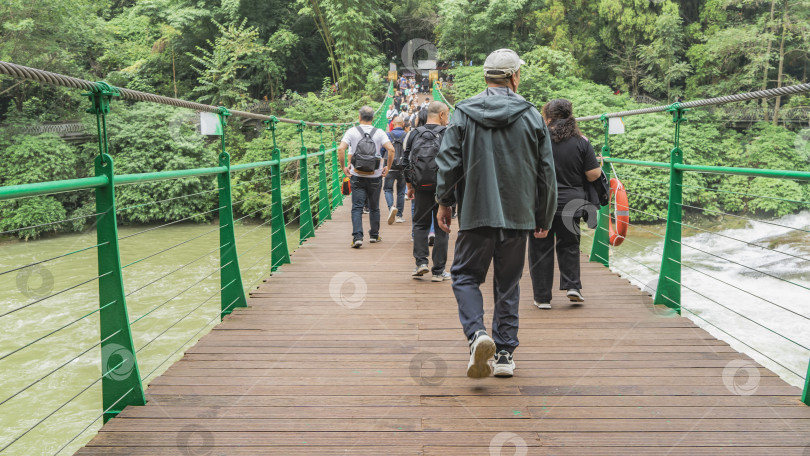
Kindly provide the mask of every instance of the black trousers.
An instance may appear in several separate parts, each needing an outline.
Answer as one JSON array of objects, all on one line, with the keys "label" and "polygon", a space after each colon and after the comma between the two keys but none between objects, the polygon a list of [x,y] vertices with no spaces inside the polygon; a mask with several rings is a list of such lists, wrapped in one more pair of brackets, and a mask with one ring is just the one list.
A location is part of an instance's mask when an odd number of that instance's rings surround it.
[{"label": "black trousers", "polygon": [[[428,237],[432,226],[437,217],[438,205],[435,200],[435,194],[430,191],[417,191],[414,196],[413,235],[413,254],[417,266],[428,263],[427,258],[430,253],[429,241]],[[432,257],[433,263],[431,272],[435,275],[442,274],[445,270],[448,248],[448,234],[440,229],[436,225]]]},{"label": "black trousers", "polygon": [[494,310],[491,333],[498,351],[505,350],[512,353],[519,344],[518,340],[520,281],[522,276],[525,259],[527,231],[505,230],[484,227],[470,230],[459,231],[455,247],[454,262],[451,269],[453,290],[457,301],[460,321],[468,341],[479,330],[484,329],[484,303],[480,285],[484,282],[491,263],[494,268]]},{"label": "black trousers", "polygon": [[548,236],[542,240],[530,236],[529,247],[530,274],[532,278],[534,301],[547,303],[551,301],[554,270],[554,254],[555,248],[560,274],[560,290],[582,289],[580,278],[580,234],[579,227],[581,216],[565,222],[558,212],[554,217],[551,229]]}]

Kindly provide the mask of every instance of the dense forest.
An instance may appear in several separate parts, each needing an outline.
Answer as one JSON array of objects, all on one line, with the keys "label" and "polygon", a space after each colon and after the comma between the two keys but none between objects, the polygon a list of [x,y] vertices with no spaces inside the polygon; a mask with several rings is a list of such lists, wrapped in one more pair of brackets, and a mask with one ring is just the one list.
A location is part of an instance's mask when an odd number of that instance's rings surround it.
[{"label": "dense forest", "polygon": [[[353,121],[358,107],[366,102],[376,106],[383,95],[389,61],[402,65],[402,48],[410,39],[419,38],[435,43],[444,77],[452,75],[456,84],[447,96],[457,101],[475,93],[483,84],[480,65],[492,49],[512,47],[528,62],[522,73],[521,93],[538,106],[555,96],[573,99],[577,116],[639,107],[637,102],[652,99],[668,104],[678,96],[691,99],[764,89],[807,82],[810,63],[810,0],[518,0],[499,3],[491,0],[261,0],[6,0],[0,3],[0,60],[168,96],[244,109],[262,101],[273,114],[316,121]],[[96,142],[67,141],[55,133],[39,133],[30,126],[51,122],[92,122],[80,91],[51,87],[0,76],[0,186],[90,175]],[[789,108],[810,106],[810,97],[794,95],[715,111],[691,111],[684,135],[687,162],[787,169],[810,169],[807,122],[785,122],[781,115]],[[195,113],[165,106],[115,100],[110,118],[110,143],[118,174],[209,166],[215,162],[218,144],[195,133]],[[781,216],[806,207],[810,189],[799,182],[688,174],[685,201],[698,208]],[[214,186],[211,179],[189,178],[158,185],[130,185],[119,190],[122,223],[154,223],[187,217],[199,221],[210,220],[215,194],[156,207],[145,203],[206,191]],[[94,207],[91,192],[75,192],[0,203],[0,232],[67,219],[73,221],[12,233],[26,239],[51,231],[84,230]],[[663,115],[626,118],[628,133],[612,138],[615,157],[666,160],[672,144],[672,125]],[[261,130],[232,118],[227,130],[227,147],[235,162],[267,159],[272,142]],[[247,201],[236,212],[260,216],[268,198],[254,171],[238,177],[234,198]],[[659,171],[623,168],[616,171],[641,194],[664,197],[666,176]],[[301,145],[293,126],[279,128],[279,143],[285,155],[297,153]],[[632,204],[649,208],[651,223],[665,203],[631,196]],[[757,112],[757,122],[735,123],[728,113],[744,108]],[[598,121],[582,125],[598,149],[602,143]],[[297,188],[292,178],[284,188],[286,205],[296,204]],[[304,144],[316,150],[320,142],[317,132],[307,130]],[[294,177],[298,166],[290,163],[285,172]],[[762,193],[778,199],[751,198]]]}]

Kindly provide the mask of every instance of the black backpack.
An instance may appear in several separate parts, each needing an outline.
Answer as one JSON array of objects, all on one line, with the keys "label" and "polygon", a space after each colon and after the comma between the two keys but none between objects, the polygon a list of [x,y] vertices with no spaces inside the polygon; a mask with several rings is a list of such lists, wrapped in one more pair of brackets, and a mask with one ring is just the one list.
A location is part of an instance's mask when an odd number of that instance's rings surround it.
[{"label": "black backpack", "polygon": [[404,139],[405,135],[402,135],[398,138],[391,133],[391,142],[393,146],[395,151],[393,163],[390,164],[389,171],[399,171],[404,169],[403,157],[404,145]]},{"label": "black backpack", "polygon": [[444,126],[439,126],[431,130],[425,126],[420,126],[415,130],[418,134],[413,143],[409,156],[410,160],[409,174],[410,174],[409,180],[415,186],[416,190],[435,190],[437,183],[437,178],[438,166],[435,160],[438,153],[445,128]]},{"label": "black backpack", "polygon": [[371,133],[367,133],[359,126],[356,127],[362,136],[356,146],[351,159],[351,163],[356,171],[371,173],[375,172],[380,165],[381,159],[376,144],[373,140],[373,137],[376,133],[377,129],[372,127]]}]

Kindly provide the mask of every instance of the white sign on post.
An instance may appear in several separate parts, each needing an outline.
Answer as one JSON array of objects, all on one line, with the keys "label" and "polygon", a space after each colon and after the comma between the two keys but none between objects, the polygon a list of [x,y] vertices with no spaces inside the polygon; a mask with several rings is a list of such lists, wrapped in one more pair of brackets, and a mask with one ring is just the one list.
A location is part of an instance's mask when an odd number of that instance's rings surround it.
[{"label": "white sign on post", "polygon": [[203,135],[215,135],[222,136],[222,127],[220,122],[219,115],[215,113],[205,112],[200,112],[200,133]]},{"label": "white sign on post", "polygon": [[608,118],[609,122],[608,130],[609,134],[625,134],[625,126],[623,122],[623,118],[617,117]]}]

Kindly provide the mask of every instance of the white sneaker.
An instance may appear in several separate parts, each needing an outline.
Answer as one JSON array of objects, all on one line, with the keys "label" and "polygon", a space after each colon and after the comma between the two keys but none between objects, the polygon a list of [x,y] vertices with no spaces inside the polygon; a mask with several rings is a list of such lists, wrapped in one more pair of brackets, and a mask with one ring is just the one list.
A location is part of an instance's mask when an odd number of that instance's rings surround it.
[{"label": "white sneaker", "polygon": [[399,216],[397,217],[396,218],[396,223],[404,223],[404,221],[405,221],[403,217]]},{"label": "white sneaker", "polygon": [[539,309],[551,309],[551,304],[547,302],[540,302],[534,301],[534,305]]},{"label": "white sneaker", "polygon": [[387,221],[388,225],[392,225],[395,221],[398,211],[397,207],[392,207],[390,210],[389,215]]},{"label": "white sneaker", "polygon": [[566,296],[568,297],[571,302],[576,303],[581,303],[585,301],[584,297],[582,295],[578,289],[569,289]]},{"label": "white sneaker", "polygon": [[489,362],[495,353],[496,347],[494,341],[484,330],[479,330],[476,335],[470,346],[470,358],[466,373],[469,378],[484,378],[492,375],[492,367]]},{"label": "white sneaker", "polygon": [[420,264],[422,265],[418,265],[412,274],[412,277],[420,277],[430,272],[430,270],[427,264]]},{"label": "white sneaker", "polygon": [[449,272],[445,271],[443,273],[439,274],[434,274],[432,278],[433,283],[434,282],[442,282],[447,280],[451,280],[451,275]]},{"label": "white sneaker", "polygon": [[495,355],[494,368],[494,376],[506,378],[511,377],[514,375],[515,364],[513,359],[513,355],[504,350],[502,350]]}]

